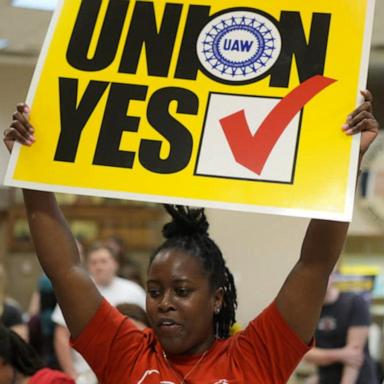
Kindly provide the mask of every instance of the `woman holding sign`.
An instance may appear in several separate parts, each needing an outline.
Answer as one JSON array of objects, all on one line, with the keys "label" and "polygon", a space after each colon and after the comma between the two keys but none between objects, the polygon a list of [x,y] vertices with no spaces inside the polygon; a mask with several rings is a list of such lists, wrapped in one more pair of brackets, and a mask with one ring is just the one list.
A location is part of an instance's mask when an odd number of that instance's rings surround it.
[{"label": "woman holding sign", "polygon": [[[326,290],[328,278],[340,254],[348,227],[347,223],[316,220],[310,222],[303,244],[299,260],[289,275],[273,303],[251,322],[245,330],[229,338],[229,328],[235,322],[236,292],[233,277],[226,265],[219,248],[209,236],[207,223],[204,211],[172,206],[166,206],[172,218],[163,231],[166,241],[154,252],[148,268],[147,291],[147,312],[152,328],[140,331],[125,317],[103,300],[92,281],[81,266],[75,241],[51,193],[23,190],[31,231],[40,263],[51,280],[71,333],[73,346],[86,358],[102,383],[112,384],[191,383],[217,384],[234,383],[285,383],[298,363],[310,348]],[[378,124],[372,113],[372,98],[369,92],[363,92],[365,102],[350,115],[343,129],[347,135],[362,133],[360,151],[362,157],[378,133]],[[33,130],[28,120],[28,107],[19,104],[10,128],[4,131],[4,141],[10,151],[15,140],[30,146],[34,143]]]}]

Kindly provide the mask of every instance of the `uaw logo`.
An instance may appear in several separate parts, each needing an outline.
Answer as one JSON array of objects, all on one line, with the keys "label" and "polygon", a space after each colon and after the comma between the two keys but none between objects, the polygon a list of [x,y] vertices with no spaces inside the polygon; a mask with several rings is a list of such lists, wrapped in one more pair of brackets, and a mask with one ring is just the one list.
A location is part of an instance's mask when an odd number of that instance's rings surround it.
[{"label": "uaw logo", "polygon": [[197,42],[197,54],[201,64],[207,75],[225,83],[240,84],[252,82],[266,74],[276,62],[281,52],[281,36],[274,20],[268,15],[250,10],[240,10],[236,8],[215,17],[203,28]]}]

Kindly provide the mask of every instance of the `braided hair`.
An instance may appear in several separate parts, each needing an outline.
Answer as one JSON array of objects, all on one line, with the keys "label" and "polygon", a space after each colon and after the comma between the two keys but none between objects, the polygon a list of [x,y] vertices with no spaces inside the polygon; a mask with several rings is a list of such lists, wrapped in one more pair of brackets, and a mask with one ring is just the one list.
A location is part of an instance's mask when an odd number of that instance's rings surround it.
[{"label": "braided hair", "polygon": [[14,332],[4,326],[5,325],[0,324],[0,356],[6,363],[10,365],[17,371],[25,376],[32,376],[39,370],[43,368],[43,364],[36,353],[33,348]]},{"label": "braided hair", "polygon": [[233,276],[227,267],[221,251],[214,241],[209,236],[208,231],[209,225],[203,209],[192,209],[188,207],[171,205],[165,205],[165,209],[172,216],[172,221],[164,225],[163,230],[163,235],[166,239],[164,243],[155,251],[150,260],[150,265],[158,253],[164,250],[173,249],[177,249],[186,252],[192,256],[199,258],[202,263],[203,269],[207,273],[212,290],[223,288],[223,303],[219,313],[214,315],[214,324],[215,336],[219,338],[228,338],[230,333],[230,327],[236,322],[235,315],[237,304],[237,294]]}]

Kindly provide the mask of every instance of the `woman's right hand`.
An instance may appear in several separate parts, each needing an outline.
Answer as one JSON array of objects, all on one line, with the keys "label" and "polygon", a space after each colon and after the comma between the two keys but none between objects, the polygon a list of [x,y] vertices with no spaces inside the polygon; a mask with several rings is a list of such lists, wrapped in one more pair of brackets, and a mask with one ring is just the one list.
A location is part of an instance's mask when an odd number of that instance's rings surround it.
[{"label": "woman's right hand", "polygon": [[29,121],[29,114],[30,110],[28,106],[23,103],[17,104],[17,109],[12,116],[13,120],[9,127],[4,130],[4,136],[3,140],[9,152],[11,152],[15,141],[16,141],[24,145],[31,146],[35,141],[34,133],[34,129]]}]

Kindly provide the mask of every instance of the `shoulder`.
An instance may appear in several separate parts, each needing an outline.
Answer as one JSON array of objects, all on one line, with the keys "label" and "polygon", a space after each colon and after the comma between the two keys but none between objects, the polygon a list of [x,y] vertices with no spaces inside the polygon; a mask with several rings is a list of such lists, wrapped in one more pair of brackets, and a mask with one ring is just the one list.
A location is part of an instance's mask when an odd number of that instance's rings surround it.
[{"label": "shoulder", "polygon": [[[246,328],[230,338],[231,357],[238,360],[240,364],[250,370],[254,370],[258,374],[263,373],[266,382],[280,383],[287,382],[291,374],[303,357],[309,350],[311,346],[304,343],[283,318],[274,301],[266,308],[253,320],[249,324]],[[278,358],[279,364],[275,364]]]},{"label": "shoulder", "polygon": [[[126,317],[104,300],[94,316],[76,339],[71,339],[71,344],[86,360],[101,382],[108,382],[108,372],[118,372],[125,371],[134,365],[141,354],[152,353],[154,345],[156,341],[152,329],[147,329],[141,331]],[[124,361],[123,365],[120,364]]]},{"label": "shoulder", "polygon": [[[98,310],[82,332],[76,339],[72,339],[71,342],[75,349],[85,349],[91,346],[93,340],[103,340],[104,343],[108,343],[114,340],[117,335],[131,334],[142,335],[142,332],[138,330],[136,326],[125,316],[120,313],[116,308],[109,304],[107,300],[103,300]],[[98,343],[102,345],[102,342]]]},{"label": "shoulder", "polygon": [[368,315],[370,312],[370,304],[369,302],[363,295],[359,294],[353,294],[352,299],[354,312],[361,314],[367,313]]},{"label": "shoulder", "polygon": [[5,303],[4,304],[3,312],[1,316],[1,320],[4,324],[5,326],[9,327],[23,323],[22,314],[21,310],[11,304]]},{"label": "shoulder", "polygon": [[340,304],[337,309],[338,313],[342,314],[350,326],[369,326],[371,322],[370,306],[368,301],[360,294],[352,293],[349,292],[341,294],[342,300]]},{"label": "shoulder", "polygon": [[11,315],[20,314],[22,313],[20,309],[13,305],[6,302],[4,304],[4,309],[3,313],[7,315]]},{"label": "shoulder", "polygon": [[352,292],[340,292],[339,296],[338,301],[352,301],[359,296],[356,293]]},{"label": "shoulder", "polygon": [[298,355],[304,354],[309,350],[311,346],[304,343],[301,339],[287,323],[280,312],[275,302],[273,302],[260,313],[248,326],[245,331],[250,330],[247,332],[255,334],[257,338],[261,340],[262,344],[270,344],[271,346],[276,343],[274,347],[278,349],[288,347],[296,351]]},{"label": "shoulder", "polygon": [[361,294],[359,294],[352,292],[342,292],[339,297],[338,302],[339,303],[343,305],[358,306],[368,306],[368,303]]}]

